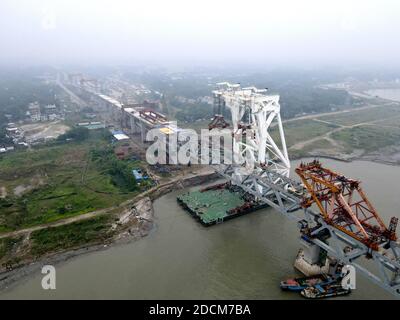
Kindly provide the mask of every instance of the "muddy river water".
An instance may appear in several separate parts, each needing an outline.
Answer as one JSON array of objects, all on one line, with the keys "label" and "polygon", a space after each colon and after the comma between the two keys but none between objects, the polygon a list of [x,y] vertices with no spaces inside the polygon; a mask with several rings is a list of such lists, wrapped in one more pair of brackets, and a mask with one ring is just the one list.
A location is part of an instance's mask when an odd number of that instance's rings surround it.
[{"label": "muddy river water", "polygon": [[[34,274],[0,293],[0,299],[16,298],[21,299],[71,298],[78,299],[99,298],[137,299],[300,299],[298,294],[282,292],[279,288],[279,281],[296,274],[293,268],[293,263],[299,247],[297,226],[272,209],[266,209],[205,229],[177,205],[176,197],[183,190],[166,195],[154,202],[156,226],[149,236],[131,244],[118,246],[105,250],[74,258],[57,266],[57,289],[53,291],[44,291],[41,287],[41,273]],[[386,222],[394,215],[400,218],[400,168],[376,163],[359,161],[347,163],[330,160],[322,160],[326,165],[349,176],[362,180],[365,190]],[[357,289],[346,299],[355,299],[366,298],[371,299],[392,298],[387,293],[358,274],[357,279]]]}]

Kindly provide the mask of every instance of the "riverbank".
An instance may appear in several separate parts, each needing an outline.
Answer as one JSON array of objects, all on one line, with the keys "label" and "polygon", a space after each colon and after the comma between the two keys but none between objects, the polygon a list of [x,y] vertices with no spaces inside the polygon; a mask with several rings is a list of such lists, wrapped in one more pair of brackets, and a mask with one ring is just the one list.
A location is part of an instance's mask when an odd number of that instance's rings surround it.
[{"label": "riverbank", "polygon": [[400,150],[397,155],[399,160],[388,157],[386,157],[383,155],[378,153],[376,154],[370,154],[362,156],[357,156],[349,157],[340,155],[336,156],[326,155],[318,153],[310,153],[304,156],[296,157],[292,157],[291,160],[300,160],[306,158],[326,159],[333,160],[341,162],[346,162],[348,163],[356,161],[362,161],[373,162],[387,165],[392,166],[400,166]]},{"label": "riverbank", "polygon": [[[72,259],[86,254],[109,249],[111,247],[123,244],[127,244],[145,237],[153,230],[155,224],[154,219],[153,202],[157,199],[173,191],[192,186],[203,184],[220,178],[216,173],[211,170],[200,170],[200,173],[195,172],[191,173],[184,177],[179,177],[167,182],[158,185],[137,196],[133,199],[125,202],[118,208],[113,208],[108,212],[114,219],[110,229],[112,236],[102,241],[98,241],[65,250],[59,250],[51,251],[39,257],[34,257],[30,256],[24,259],[18,260],[18,265],[10,270],[9,266],[3,264],[0,274],[0,290],[8,288],[30,275],[39,272],[43,265],[57,265]],[[26,231],[26,234],[19,233],[25,239],[21,242],[26,246],[30,239],[31,231]],[[25,250],[16,250],[23,254]],[[104,211],[100,214],[106,214]],[[50,227],[45,230],[55,227]]]},{"label": "riverbank", "polygon": [[[267,208],[207,229],[195,222],[191,216],[179,206],[175,198],[184,192],[194,191],[201,187],[197,187],[171,192],[154,201],[155,226],[146,238],[123,245],[113,245],[89,254],[83,254],[57,266],[57,290],[44,291],[41,287],[41,281],[43,276],[40,272],[32,273],[8,289],[0,292],[0,299],[145,299],[296,299],[297,296],[280,290],[279,285],[280,281],[297,276],[293,264],[299,249],[299,233],[297,225],[273,209]],[[353,163],[326,159],[323,164],[345,175],[362,181],[364,189],[385,222],[389,222],[392,215],[398,216],[399,201],[397,184],[400,178],[400,171],[393,167],[375,163],[359,161]],[[357,287],[347,299],[392,299],[392,297],[360,274],[357,278]],[[299,165],[300,161],[292,161],[292,170]]]},{"label": "riverbank", "polygon": [[[23,261],[19,267],[12,270],[0,273],[0,290],[9,289],[25,279],[40,272],[42,266],[47,264],[54,265],[62,265],[67,261],[82,257],[90,253],[105,251],[115,247],[132,243],[149,235],[154,229],[155,224],[153,202],[167,194],[174,191],[207,183],[220,179],[218,175],[210,170],[199,170],[199,172],[193,172],[184,177],[179,177],[163,183],[149,190],[122,204],[118,210],[113,209],[114,222],[111,227],[115,233],[112,237],[103,242],[89,244],[71,249],[61,251],[51,252],[37,259]],[[352,161],[322,156],[315,156],[345,163],[351,163]]]},{"label": "riverbank", "polygon": [[340,155],[335,156],[318,153],[311,152],[304,156],[296,157],[291,158],[291,160],[300,160],[303,158],[311,158],[328,159],[337,161],[350,163],[356,161],[366,161],[378,163],[386,165],[395,166],[400,166],[400,147],[399,151],[391,155],[386,154],[377,152],[372,153],[363,155],[356,155],[352,156],[344,155],[338,154]]}]

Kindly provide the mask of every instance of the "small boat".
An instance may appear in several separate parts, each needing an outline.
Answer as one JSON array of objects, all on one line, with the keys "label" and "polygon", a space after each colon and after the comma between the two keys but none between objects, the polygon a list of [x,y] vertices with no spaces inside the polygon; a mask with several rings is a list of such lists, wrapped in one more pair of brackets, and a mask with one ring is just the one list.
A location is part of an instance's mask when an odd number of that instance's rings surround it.
[{"label": "small boat", "polygon": [[301,295],[305,298],[310,299],[320,299],[332,297],[342,296],[347,295],[351,293],[351,289],[344,289],[341,284],[334,284],[332,285],[316,285],[311,287],[305,288],[305,289],[301,291]]},{"label": "small boat", "polygon": [[299,292],[309,287],[311,287],[317,285],[325,285],[332,284],[336,282],[336,280],[330,276],[324,274],[321,274],[317,275],[305,277],[289,279],[280,283],[280,287],[282,290],[286,290]]}]

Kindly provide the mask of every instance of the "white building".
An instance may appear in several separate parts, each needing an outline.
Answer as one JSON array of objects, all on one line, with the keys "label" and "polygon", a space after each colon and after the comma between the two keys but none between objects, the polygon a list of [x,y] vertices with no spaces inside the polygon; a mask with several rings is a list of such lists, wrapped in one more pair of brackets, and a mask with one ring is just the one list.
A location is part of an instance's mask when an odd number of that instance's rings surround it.
[{"label": "white building", "polygon": [[41,113],[40,106],[38,102],[33,102],[35,103],[30,103],[28,107],[29,110],[28,113],[32,122],[37,122],[41,121]]}]

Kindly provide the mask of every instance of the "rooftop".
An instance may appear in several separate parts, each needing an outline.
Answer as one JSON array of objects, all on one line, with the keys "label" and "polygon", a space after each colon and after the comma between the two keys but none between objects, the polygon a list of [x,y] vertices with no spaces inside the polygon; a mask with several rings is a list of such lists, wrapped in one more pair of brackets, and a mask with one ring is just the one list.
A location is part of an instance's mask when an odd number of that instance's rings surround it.
[{"label": "rooftop", "polygon": [[113,136],[117,141],[128,140],[129,138],[126,134],[122,133],[116,133],[118,134],[114,134]]}]

